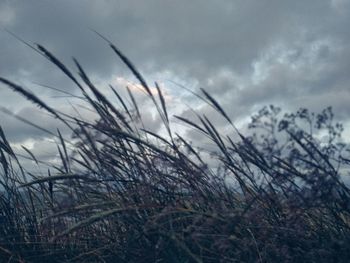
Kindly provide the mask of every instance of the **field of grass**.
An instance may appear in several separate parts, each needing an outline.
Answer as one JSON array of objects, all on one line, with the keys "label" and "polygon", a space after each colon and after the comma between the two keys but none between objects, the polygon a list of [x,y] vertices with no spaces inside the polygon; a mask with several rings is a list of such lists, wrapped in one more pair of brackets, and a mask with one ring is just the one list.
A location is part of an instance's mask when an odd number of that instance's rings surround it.
[{"label": "field of grass", "polygon": [[[75,75],[44,47],[38,45],[35,49],[57,66],[79,88],[84,99],[99,116],[98,122],[91,122],[61,113],[21,86],[5,78],[0,78],[2,88],[7,87],[29,100],[71,129],[73,139],[56,134],[61,165],[52,165],[45,177],[28,172],[24,167],[0,128],[0,262],[350,262],[350,186],[344,182],[349,175],[349,146],[341,140],[342,125],[334,123],[332,109],[328,108],[317,115],[302,109],[295,113],[281,116],[280,109],[272,106],[266,107],[253,117],[250,126],[251,135],[241,134],[217,101],[204,90],[198,96],[226,120],[232,135],[223,135],[207,117],[197,112],[197,121],[178,116],[169,116],[162,90],[156,85],[156,93],[152,91],[137,69],[114,45],[110,44],[111,48],[136,77],[162,119],[165,134],[155,134],[136,125],[141,116],[136,101],[132,106],[111,86],[115,97],[107,99],[91,81],[79,63],[75,61],[80,76]],[[190,129],[196,130],[216,147],[209,155],[218,164],[214,167],[208,166],[203,148],[173,131],[169,118],[176,118]],[[41,164],[31,152],[27,150],[34,162]],[[320,141],[320,133],[328,135]],[[131,91],[129,101],[135,101]]]}]

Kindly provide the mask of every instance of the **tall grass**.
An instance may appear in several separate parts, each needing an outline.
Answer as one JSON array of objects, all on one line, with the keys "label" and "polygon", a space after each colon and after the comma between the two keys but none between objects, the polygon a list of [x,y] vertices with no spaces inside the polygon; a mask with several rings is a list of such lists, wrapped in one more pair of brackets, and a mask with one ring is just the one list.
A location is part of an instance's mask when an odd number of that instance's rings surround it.
[{"label": "tall grass", "polygon": [[[179,121],[206,137],[216,148],[209,153],[216,163],[216,168],[209,167],[201,149],[173,131],[162,90],[156,85],[157,95],[153,92],[137,69],[111,42],[110,47],[140,82],[162,120],[166,133],[159,135],[136,126],[141,114],[133,94],[129,89],[133,107],[111,86],[115,98],[107,97],[94,85],[78,61],[74,60],[78,70],[79,79],[47,49],[38,45],[37,50],[61,70],[80,90],[84,99],[99,117],[95,123],[59,112],[23,87],[3,78],[0,82],[26,98],[66,125],[73,133],[74,143],[57,132],[59,154],[61,165],[53,165],[45,177],[27,172],[0,128],[0,183],[3,190],[0,195],[0,262],[348,262],[350,258],[350,188],[344,181],[349,172],[349,148],[341,139],[342,126],[333,122],[333,115],[330,108],[316,115],[302,109],[296,113],[280,117],[280,109],[272,106],[264,108],[252,118],[250,135],[241,134],[217,101],[203,89],[200,97],[226,120],[232,131],[229,136],[223,135],[207,117],[198,112],[196,121],[177,115]],[[27,152],[36,163],[41,163],[27,148]],[[327,134],[327,140],[320,141],[319,136],[322,132]]]}]

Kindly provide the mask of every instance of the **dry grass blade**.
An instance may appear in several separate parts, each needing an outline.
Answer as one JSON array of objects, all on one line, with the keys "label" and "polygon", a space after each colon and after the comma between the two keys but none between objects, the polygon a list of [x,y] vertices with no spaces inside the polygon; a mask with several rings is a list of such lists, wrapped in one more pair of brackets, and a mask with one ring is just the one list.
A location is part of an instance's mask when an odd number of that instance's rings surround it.
[{"label": "dry grass blade", "polygon": [[111,43],[110,42],[110,46],[120,58],[128,67],[132,72],[136,78],[140,81],[141,84],[145,89],[150,96],[153,97],[152,93],[146,82],[142,76],[136,68],[126,56],[117,48]]},{"label": "dry grass blade", "polygon": [[40,219],[40,222],[43,222],[47,220],[52,218],[56,218],[60,217],[74,214],[82,212],[91,211],[91,209],[105,209],[106,207],[115,205],[117,204],[113,201],[106,201],[102,202],[75,206],[69,208],[58,212]]},{"label": "dry grass blade", "polygon": [[35,156],[29,149],[22,145],[20,146],[29,154],[32,159],[33,160],[34,160],[37,165],[39,164],[38,161]]},{"label": "dry grass blade", "polygon": [[0,78],[0,82],[4,83],[14,91],[20,94],[33,103],[41,108],[45,109],[46,110],[50,113],[52,114],[59,119],[61,119],[59,115],[50,107],[47,105],[35,95],[32,93],[26,90],[22,87],[8,80],[1,77]]},{"label": "dry grass blade", "polygon": [[64,158],[67,163],[69,163],[69,158],[67,149],[65,141],[59,129],[57,129],[57,132],[60,140],[60,144],[62,145],[64,153]]},{"label": "dry grass blade", "polygon": [[1,251],[9,255],[12,262],[12,260],[15,260],[20,263],[25,263],[26,261],[17,256],[15,252],[11,252],[11,251],[1,246],[0,247],[0,251]]},{"label": "dry grass blade", "polygon": [[175,115],[174,117],[182,121],[183,122],[184,122],[200,131],[204,133],[204,134],[208,134],[207,131],[202,128],[198,125],[191,121],[183,117],[179,116],[177,116]]},{"label": "dry grass blade", "polygon": [[198,160],[203,164],[204,164],[204,162],[197,151],[191,146],[191,144],[186,141],[183,137],[176,133],[176,135],[181,142],[185,144],[184,145],[188,148],[186,149],[189,149],[191,153],[195,155]]},{"label": "dry grass blade", "polygon": [[110,41],[105,37],[96,31],[92,30],[94,32],[108,43],[112,49],[124,63],[131,71],[134,75],[139,81],[143,87],[151,97],[153,97],[152,93],[143,77],[136,68],[133,64],[117,47]]},{"label": "dry grass blade", "polygon": [[[11,167],[2,148],[1,143],[0,144],[0,161],[1,167],[3,171],[3,178],[9,178],[10,173],[10,169]],[[7,188],[7,184],[6,182],[2,182],[2,180],[0,180],[0,186],[1,186],[5,189]]]},{"label": "dry grass blade", "polygon": [[162,108],[166,121],[167,124],[169,122],[168,115],[167,111],[164,97],[159,86],[157,82],[155,82],[155,85],[157,89],[160,101],[161,101]]},{"label": "dry grass blade", "polygon": [[108,217],[122,212],[139,210],[141,208],[137,207],[127,207],[125,208],[118,208],[112,209],[102,212],[95,214],[92,216],[86,219],[79,222],[68,229],[64,231],[58,235],[54,237],[54,241],[61,237],[67,235],[84,227],[92,224],[96,222],[104,219]]},{"label": "dry grass blade", "polygon": [[75,58],[74,61],[79,70],[79,73],[84,82],[86,83],[93,93],[98,100],[106,105],[107,105],[107,107],[111,109],[114,114],[120,119],[126,128],[130,131],[132,131],[132,129],[128,123],[126,121],[124,115],[121,114],[113,105],[92,83],[81,66]]},{"label": "dry grass blade", "polygon": [[173,241],[174,241],[176,245],[182,249],[193,261],[194,262],[199,263],[203,263],[202,259],[200,258],[191,251],[184,242],[179,240],[174,234],[169,234],[163,233],[164,235],[168,237]]},{"label": "dry grass blade", "polygon": [[155,138],[159,139],[160,141],[166,145],[168,145],[172,147],[173,145],[164,138],[158,134],[155,133],[151,131],[143,129],[139,129],[142,131],[143,131],[148,134],[154,137]]},{"label": "dry grass blade", "polygon": [[206,116],[204,116],[204,120],[202,120],[202,122],[208,131],[211,135],[211,137],[219,147],[226,156],[227,152],[225,144],[222,139],[219,133],[215,127],[211,122]]},{"label": "dry grass blade", "polygon": [[73,75],[64,64],[60,61],[50,52],[44,47],[38,44],[37,46],[40,51],[55,65],[67,76],[82,90],[83,90],[82,86],[80,84]]},{"label": "dry grass blade", "polygon": [[197,93],[188,88],[181,84],[172,80],[168,80],[170,79],[166,80],[173,84],[181,88],[182,89],[186,90],[188,92],[193,95],[201,101],[205,103],[208,103],[208,101]]},{"label": "dry grass blade", "polygon": [[15,155],[7,139],[1,126],[0,127],[0,136],[2,141],[0,141],[0,148],[4,150],[4,151],[12,156],[16,156]]},{"label": "dry grass blade", "polygon": [[79,96],[78,96],[74,94],[58,88],[53,87],[43,84],[35,82],[32,83],[41,87],[56,91],[63,94],[67,95],[67,97],[76,98],[76,99],[85,100],[85,97]]},{"label": "dry grass blade", "polygon": [[232,122],[226,113],[222,108],[218,102],[207,92],[203,89],[201,89],[201,90],[208,100],[214,105],[216,110],[220,112],[231,125],[232,123]]},{"label": "dry grass blade", "polygon": [[177,161],[177,158],[170,153],[169,153],[166,151],[150,143],[130,134],[120,131],[116,131],[115,134],[117,134],[121,136],[126,140],[130,140],[134,142],[137,145],[142,148],[147,147],[161,155],[162,157],[166,157],[170,159],[170,160]]},{"label": "dry grass blade", "polygon": [[139,108],[134,96],[133,95],[129,87],[127,85],[126,87],[127,91],[134,107],[135,108],[138,120],[142,121],[140,120],[142,120]]},{"label": "dry grass blade", "polygon": [[133,118],[130,112],[123,99],[122,98],[114,88],[110,85],[109,85],[111,90],[112,90],[114,94],[115,94],[119,101],[122,105],[123,108],[129,117],[131,121],[132,119],[133,121]]},{"label": "dry grass blade", "polygon": [[56,175],[40,178],[30,182],[20,185],[21,188],[26,187],[28,187],[35,184],[38,184],[51,181],[64,180],[80,179],[81,180],[93,182],[97,182],[101,181],[94,178],[92,178],[87,175],[69,174],[63,174],[61,175]]},{"label": "dry grass blade", "polygon": [[[60,159],[63,165],[64,171],[66,173],[70,172],[69,171],[69,165],[67,161],[67,159],[62,152],[60,147],[58,146],[60,145],[57,145],[57,149],[59,153]],[[61,172],[63,171],[61,170],[60,170]]]},{"label": "dry grass blade", "polygon": [[7,109],[3,107],[0,107],[0,111],[6,114],[7,115],[12,117],[18,120],[35,128],[41,131],[54,137],[57,137],[57,135],[50,131],[28,120],[20,116],[13,113]]}]

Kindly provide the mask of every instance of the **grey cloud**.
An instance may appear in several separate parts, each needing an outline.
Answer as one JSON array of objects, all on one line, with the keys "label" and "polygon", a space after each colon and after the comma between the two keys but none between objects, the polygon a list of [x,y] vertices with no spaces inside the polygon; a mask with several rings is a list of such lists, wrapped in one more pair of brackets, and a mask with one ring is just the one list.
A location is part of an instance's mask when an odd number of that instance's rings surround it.
[{"label": "grey cloud", "polygon": [[[0,21],[4,27],[14,32],[30,42],[38,42],[45,46],[70,66],[73,66],[70,58],[73,54],[79,59],[89,74],[107,80],[113,75],[130,77],[130,74],[104,42],[88,29],[92,28],[110,38],[135,64],[146,76],[157,76],[161,72],[170,72],[170,75],[183,80],[184,85],[195,83],[195,86],[204,88],[213,94],[235,120],[250,114],[257,105],[277,103],[288,108],[298,105],[307,107],[326,106],[332,103],[344,118],[350,109],[344,99],[350,84],[349,70],[350,66],[350,55],[348,27],[350,20],[350,6],[344,0],[316,0],[294,1],[266,0],[247,1],[241,0],[195,1],[178,1],[162,0],[139,1],[135,0],[121,1],[82,1],[25,1],[13,0],[0,3],[0,11],[5,14]],[[73,92],[77,89],[61,72],[39,55],[17,41],[5,32],[1,30],[0,35],[0,75],[27,84],[31,81],[47,84]],[[0,104],[22,106],[10,95],[0,87]],[[261,61],[262,68],[267,72],[262,80],[256,81],[256,70],[254,64]],[[39,91],[46,98],[54,93],[32,86],[34,91]],[[171,92],[177,96],[184,96],[174,85]],[[149,119],[148,123],[153,123],[154,119]]]},{"label": "grey cloud", "polygon": [[101,1],[88,5],[83,1],[62,1],[58,2],[46,1],[35,2],[29,1],[9,1],[8,3],[15,11],[16,16],[14,25],[9,28],[30,41],[42,43],[46,45],[59,55],[66,58],[72,55],[80,57],[95,71],[99,74],[107,74],[111,72],[111,66],[115,61],[104,47],[103,43],[88,31],[88,27],[92,27],[109,36],[128,54],[132,57],[141,65],[153,65],[152,70],[158,70],[163,67],[172,67],[176,69],[180,65],[184,65],[182,74],[186,73],[188,68],[204,71],[227,65],[238,71],[248,67],[251,61],[266,47],[280,37],[289,38],[295,37],[299,32],[298,23],[310,14],[300,15],[317,6],[320,17],[325,15],[330,6],[313,1],[304,1],[302,5],[298,4],[291,5],[277,1],[220,1],[210,2],[194,1],[181,3],[177,1],[133,1]]}]

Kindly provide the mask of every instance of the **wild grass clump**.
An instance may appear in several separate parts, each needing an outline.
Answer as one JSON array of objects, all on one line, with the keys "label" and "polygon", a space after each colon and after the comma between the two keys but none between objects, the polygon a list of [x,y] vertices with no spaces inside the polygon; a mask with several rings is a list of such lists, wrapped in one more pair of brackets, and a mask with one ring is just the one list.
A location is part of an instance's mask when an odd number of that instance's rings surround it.
[{"label": "wild grass clump", "polygon": [[[341,140],[342,125],[333,123],[333,113],[329,107],[319,114],[310,113],[305,109],[280,117],[280,109],[272,106],[264,108],[252,118],[249,135],[241,134],[216,100],[204,90],[200,97],[223,117],[232,129],[232,135],[223,135],[207,117],[197,112],[197,122],[177,115],[179,121],[206,137],[216,148],[209,153],[216,165],[211,168],[199,147],[173,131],[162,91],[156,83],[156,93],[152,91],[142,76],[132,64],[111,42],[112,49],[133,73],[154,105],[163,123],[165,134],[157,134],[135,126],[141,114],[131,92],[132,108],[128,105],[120,94],[111,86],[115,98],[107,98],[92,82],[79,63],[74,60],[78,70],[79,79],[47,49],[38,45],[36,50],[57,66],[80,90],[84,99],[99,117],[95,123],[59,112],[22,87],[2,77],[0,82],[19,93],[63,123],[72,131],[73,139],[64,138],[58,131],[58,149],[61,165],[53,165],[46,176],[38,176],[25,170],[1,129],[0,133],[1,183],[0,206],[0,262],[348,262],[350,258],[350,188],[344,181],[349,173],[349,146]],[[34,161],[40,163],[30,151],[25,149]]]}]

